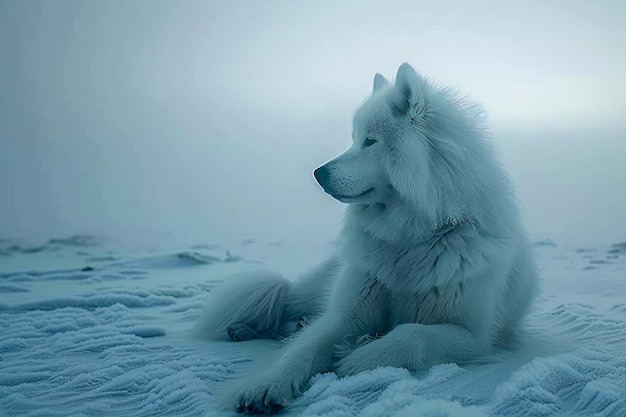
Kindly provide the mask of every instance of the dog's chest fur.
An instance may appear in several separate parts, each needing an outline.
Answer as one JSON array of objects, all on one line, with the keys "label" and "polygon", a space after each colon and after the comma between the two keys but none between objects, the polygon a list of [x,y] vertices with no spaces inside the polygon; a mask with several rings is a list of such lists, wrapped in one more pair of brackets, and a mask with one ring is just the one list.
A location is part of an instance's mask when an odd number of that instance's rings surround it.
[{"label": "dog's chest fur", "polygon": [[388,314],[388,323],[390,328],[403,323],[439,324],[446,323],[463,324],[463,318],[459,316],[458,304],[463,294],[463,286],[460,284],[455,286],[434,287],[427,291],[408,292],[406,291],[389,291],[390,300]]},{"label": "dog's chest fur", "polygon": [[368,239],[366,234],[351,247],[352,255],[359,254],[360,263],[359,268],[368,275],[370,284],[375,279],[374,291],[383,292],[388,301],[385,313],[386,317],[386,327],[391,328],[398,324],[407,323],[435,324],[444,323],[464,324],[460,306],[464,293],[466,263],[471,261],[471,254],[463,253],[474,230],[469,226],[462,225],[446,231],[418,244],[400,246],[375,239]]}]

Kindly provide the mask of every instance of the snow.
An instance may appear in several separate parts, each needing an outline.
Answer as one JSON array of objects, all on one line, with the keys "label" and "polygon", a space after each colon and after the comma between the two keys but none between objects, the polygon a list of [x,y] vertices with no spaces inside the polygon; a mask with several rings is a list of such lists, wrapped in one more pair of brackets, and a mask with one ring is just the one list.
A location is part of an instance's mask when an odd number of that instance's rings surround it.
[{"label": "snow", "polygon": [[[312,266],[333,248],[330,242],[268,242],[248,240],[227,247],[210,243],[168,251],[130,249],[88,236],[74,236],[31,247],[8,240],[0,241],[0,416],[234,416],[235,411],[219,408],[219,395],[231,378],[241,376],[267,344],[211,342],[194,338],[191,330],[208,291],[231,273],[259,269],[276,269],[291,276]],[[285,415],[338,417],[351,416],[550,416],[555,415],[626,416],[626,242],[571,249],[548,240],[535,243],[536,258],[543,278],[541,294],[529,319],[527,342],[515,352],[503,352],[488,361],[462,366],[446,363],[414,375],[403,369],[383,368],[340,379],[331,373],[314,376],[307,391],[286,410]]]}]

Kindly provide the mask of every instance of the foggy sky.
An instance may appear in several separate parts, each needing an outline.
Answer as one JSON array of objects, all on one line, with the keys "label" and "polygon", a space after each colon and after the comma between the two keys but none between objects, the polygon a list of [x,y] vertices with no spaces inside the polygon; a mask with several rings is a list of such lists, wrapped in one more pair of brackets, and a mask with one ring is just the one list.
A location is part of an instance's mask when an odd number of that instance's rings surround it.
[{"label": "foggy sky", "polygon": [[392,79],[399,64],[407,62],[439,82],[458,86],[485,104],[496,138],[519,190],[532,236],[549,237],[564,243],[609,242],[626,238],[624,213],[626,172],[622,162],[626,156],[626,4],[622,1],[494,2],[314,2],[284,1],[260,2],[68,1],[0,0],[0,237],[46,238],[78,232],[127,238],[155,234],[166,239],[176,235],[210,243],[248,236],[331,238],[340,224],[341,206],[316,187],[310,172],[349,145],[351,113],[369,92],[375,71]]}]

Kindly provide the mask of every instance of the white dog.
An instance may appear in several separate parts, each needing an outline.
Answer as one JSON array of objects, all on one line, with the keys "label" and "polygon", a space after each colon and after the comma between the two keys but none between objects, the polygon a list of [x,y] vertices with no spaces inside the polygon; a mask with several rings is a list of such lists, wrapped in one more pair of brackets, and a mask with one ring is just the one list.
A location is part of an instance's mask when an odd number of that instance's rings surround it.
[{"label": "white dog", "polygon": [[239,341],[255,338],[278,338],[292,335],[277,361],[264,372],[246,379],[238,390],[234,404],[239,413],[273,413],[281,411],[316,373],[333,371],[342,377],[385,365],[419,371],[438,363],[469,361],[489,352],[492,346],[507,346],[513,340],[536,292],[538,278],[511,185],[485,137],[486,133],[473,113],[475,107],[450,89],[433,86],[406,64],[401,65],[393,85],[376,73],[372,95],[354,115],[353,145],[347,151],[314,171],[315,178],[329,195],[349,205],[337,256],[294,283],[272,274],[235,281],[214,292],[198,328],[213,337]]}]

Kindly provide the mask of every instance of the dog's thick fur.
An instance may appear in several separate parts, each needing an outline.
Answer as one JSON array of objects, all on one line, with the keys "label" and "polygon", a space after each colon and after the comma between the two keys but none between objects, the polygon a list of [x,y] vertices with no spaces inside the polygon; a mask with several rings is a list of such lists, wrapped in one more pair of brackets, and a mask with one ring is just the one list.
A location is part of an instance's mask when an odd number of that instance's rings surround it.
[{"label": "dog's thick fur", "polygon": [[235,407],[239,412],[272,413],[282,410],[315,373],[333,371],[342,377],[385,365],[419,371],[438,363],[469,361],[489,352],[492,346],[507,346],[512,342],[536,292],[537,276],[511,184],[485,137],[486,133],[473,113],[476,108],[451,90],[434,86],[405,64],[401,65],[393,85],[376,73],[372,95],[354,115],[353,145],[348,151],[315,170],[315,177],[327,193],[349,205],[336,257],[294,283],[272,274],[236,281],[214,292],[198,328],[216,338],[243,340],[254,338],[278,338],[292,335],[276,363],[269,365],[264,373],[246,378],[236,396]]}]

